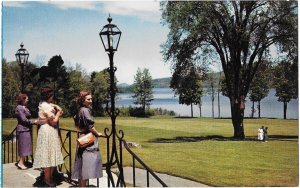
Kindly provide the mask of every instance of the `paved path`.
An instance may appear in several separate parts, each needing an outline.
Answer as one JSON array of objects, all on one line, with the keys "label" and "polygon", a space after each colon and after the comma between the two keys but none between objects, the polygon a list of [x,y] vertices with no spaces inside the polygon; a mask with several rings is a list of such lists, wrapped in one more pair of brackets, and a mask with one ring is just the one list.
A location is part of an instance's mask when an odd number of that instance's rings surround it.
[{"label": "paved path", "polygon": [[[33,185],[36,181],[36,178],[40,176],[40,171],[31,169],[25,170],[18,170],[14,163],[10,163],[8,164],[4,164],[2,174],[3,172],[3,187],[33,187]],[[206,185],[200,183],[169,175],[160,173],[155,174],[162,179],[169,187],[205,187]],[[135,170],[136,176],[136,186],[141,187],[146,187],[147,185],[146,177],[147,177],[145,170],[136,168]],[[124,167],[124,174],[125,182],[132,186],[133,184],[132,167]],[[107,175],[105,171],[103,171],[103,178],[99,178],[99,187],[107,187]],[[150,187],[162,187],[159,182],[154,179],[150,173],[149,176],[149,181]],[[62,182],[61,184],[56,187],[74,187],[74,183],[73,185],[66,182]],[[96,180],[90,180],[90,185],[94,187],[97,185]],[[114,176],[114,180],[118,177]]]},{"label": "paved path", "polygon": [[[5,187],[33,187],[33,185],[36,181],[36,178],[40,176],[40,171],[30,168],[26,170],[18,170],[14,163],[10,163],[8,164],[4,164],[2,174],[3,172],[3,179],[2,186]],[[103,177],[99,179],[99,187],[107,187],[107,175],[105,171],[103,171]],[[60,185],[56,186],[59,188],[62,187],[74,187],[75,185],[76,184],[71,184],[63,181]],[[93,180],[90,180],[89,184],[94,187],[98,184],[97,183],[96,179],[91,179]]]},{"label": "paved path", "polygon": [[[208,186],[197,182],[196,182],[178,177],[173,176],[161,173],[154,173],[169,187],[206,187]],[[145,170],[136,168],[135,171],[136,181],[135,179],[136,183],[137,186],[146,187],[147,185],[147,173]],[[133,172],[132,167],[123,167],[125,182],[130,184],[133,185]],[[149,183],[150,187],[162,187],[160,183],[149,173]]]}]

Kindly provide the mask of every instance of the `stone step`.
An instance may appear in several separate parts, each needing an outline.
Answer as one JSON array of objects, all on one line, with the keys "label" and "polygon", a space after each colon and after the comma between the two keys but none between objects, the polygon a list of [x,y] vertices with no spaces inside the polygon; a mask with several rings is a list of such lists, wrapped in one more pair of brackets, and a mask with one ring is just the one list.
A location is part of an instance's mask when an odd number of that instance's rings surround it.
[{"label": "stone step", "polygon": [[[33,187],[33,186],[36,181],[37,177],[41,176],[40,175],[40,171],[30,168],[26,170],[22,170],[18,169],[15,165],[15,163],[9,163],[7,164],[3,164],[3,169],[2,174],[3,172],[3,176],[2,186],[5,187]],[[99,187],[107,187],[107,175],[104,169],[103,171],[103,177],[99,179]],[[61,187],[66,187],[75,186],[75,184],[71,184],[67,182],[63,181],[62,180],[61,184],[57,185],[58,188]],[[90,186],[95,187],[96,187],[97,183],[97,179],[90,179],[89,184]],[[118,177],[114,176],[114,180]]]},{"label": "stone step", "polygon": [[[36,180],[40,175],[40,171],[30,168],[26,170],[19,170],[15,165],[15,163],[10,163],[6,164],[3,164],[3,176],[2,187],[32,187]],[[155,173],[162,181],[166,183],[167,186],[172,187],[206,187],[208,186],[197,182],[161,173]],[[135,182],[137,187],[147,187],[147,171],[143,169],[135,168]],[[133,187],[133,172],[132,167],[124,167],[123,169],[126,186]],[[107,175],[105,169],[103,172],[103,177],[99,179],[99,187],[103,188],[107,187]],[[150,187],[162,187],[160,183],[149,173],[149,183]],[[69,183],[64,181],[56,187],[72,187],[76,186],[75,183]],[[88,184],[92,187],[97,187],[97,179],[91,179]],[[113,173],[113,177],[116,183],[117,176]],[[117,173],[117,169],[112,169],[112,171]]]}]

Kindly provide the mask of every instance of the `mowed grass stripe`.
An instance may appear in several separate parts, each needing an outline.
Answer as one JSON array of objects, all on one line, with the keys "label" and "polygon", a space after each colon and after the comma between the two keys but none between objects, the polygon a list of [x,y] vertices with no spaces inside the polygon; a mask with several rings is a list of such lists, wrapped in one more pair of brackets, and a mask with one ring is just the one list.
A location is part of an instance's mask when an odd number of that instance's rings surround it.
[{"label": "mowed grass stripe", "polygon": [[[117,119],[117,130],[122,129],[125,134],[124,138],[129,142],[136,142],[142,145],[142,149],[131,148],[149,167],[155,171],[182,177],[213,186],[298,186],[299,163],[298,160],[299,156],[298,139],[298,120],[264,119],[245,119],[244,123],[245,127],[246,141],[235,141],[231,139],[233,132],[233,128],[230,119],[192,118],[194,119],[155,116],[157,117],[143,118],[121,117]],[[261,125],[268,126],[270,138],[268,142],[262,143],[255,140],[257,137],[257,130]],[[95,118],[97,130],[103,132],[105,127],[111,128],[109,117],[103,118]],[[9,132],[16,126],[16,119],[3,119],[3,133]],[[72,118],[65,118],[60,121],[60,127],[64,128],[75,129]],[[124,151],[124,165],[128,166],[132,166],[132,158]],[[101,138],[101,154],[106,161],[105,140]],[[75,147],[75,141],[72,146]]]}]

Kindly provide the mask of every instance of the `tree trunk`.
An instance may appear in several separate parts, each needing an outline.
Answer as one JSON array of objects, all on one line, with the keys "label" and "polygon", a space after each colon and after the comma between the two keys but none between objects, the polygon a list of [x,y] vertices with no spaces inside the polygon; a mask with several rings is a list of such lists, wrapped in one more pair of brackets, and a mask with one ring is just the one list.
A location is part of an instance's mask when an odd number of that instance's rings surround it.
[{"label": "tree trunk", "polygon": [[252,101],[252,107],[251,114],[251,118],[255,117],[254,116],[254,103],[256,102]]},{"label": "tree trunk", "polygon": [[260,102],[261,101],[258,101],[258,117],[261,118],[260,109],[260,105],[261,107]]},{"label": "tree trunk", "polygon": [[234,138],[237,139],[242,140],[245,138],[244,129],[243,118],[244,120],[244,103],[243,101],[241,105],[241,102],[236,99],[231,99],[230,103],[231,103],[232,122],[233,123],[234,131]]},{"label": "tree trunk", "polygon": [[146,105],[144,101],[142,106],[143,110],[143,115],[145,116],[146,115],[145,108]]},{"label": "tree trunk", "polygon": [[56,81],[54,81],[54,87],[53,92],[54,90],[53,95],[53,100],[56,104],[57,103],[56,96]]},{"label": "tree trunk", "polygon": [[212,89],[211,87],[212,91],[211,99],[212,97],[212,118],[214,118],[214,88],[212,85]]},{"label": "tree trunk", "polygon": [[193,104],[191,102],[191,116],[193,119]]},{"label": "tree trunk", "polygon": [[220,89],[218,89],[218,118],[220,118],[220,99],[219,92],[220,94]]},{"label": "tree trunk", "polygon": [[283,102],[284,106],[284,119],[286,119],[287,106],[287,102],[285,101]]},{"label": "tree trunk", "polygon": [[202,101],[200,96],[199,103],[199,107],[200,113],[200,117],[202,117],[202,111],[201,106],[202,108]]}]

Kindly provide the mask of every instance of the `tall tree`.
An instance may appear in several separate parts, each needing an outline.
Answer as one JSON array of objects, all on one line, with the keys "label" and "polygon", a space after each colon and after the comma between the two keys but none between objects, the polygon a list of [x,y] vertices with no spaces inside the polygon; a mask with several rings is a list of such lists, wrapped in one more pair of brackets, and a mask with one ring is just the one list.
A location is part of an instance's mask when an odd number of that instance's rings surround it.
[{"label": "tall tree", "polygon": [[[176,69],[172,76],[170,86],[175,92],[175,94],[179,95],[179,102],[180,104],[191,105],[191,117],[193,117],[193,104],[199,104],[202,96],[203,96],[203,87],[201,73],[200,69],[198,69],[191,64],[190,63],[190,67],[188,70],[180,69],[181,68]],[[201,108],[201,105],[199,105],[199,108]]]},{"label": "tall tree", "polygon": [[207,93],[212,96],[211,97],[212,113],[212,118],[214,118],[214,104],[216,92],[216,89],[218,89],[218,79],[216,73],[215,74],[212,70],[207,76],[207,80],[208,84]]},{"label": "tall tree", "polygon": [[267,96],[269,92],[270,84],[271,84],[270,81],[271,76],[270,71],[270,63],[266,61],[263,61],[258,68],[258,69],[250,85],[249,96],[249,98],[252,102],[252,111],[251,115],[253,119],[254,115],[254,103],[257,102],[258,102],[258,116],[260,119],[261,115],[261,111],[260,109],[261,105],[260,104],[261,100]]},{"label": "tall tree", "polygon": [[85,90],[90,90],[90,77],[85,72],[79,64],[76,64],[75,68],[71,67],[69,67],[67,71],[69,76],[69,83],[68,94],[69,96],[67,97],[68,101],[68,103],[66,103],[66,106],[69,110],[70,115],[72,115],[76,114],[78,110],[77,109],[76,97],[77,97],[80,91]]},{"label": "tall tree", "polygon": [[104,109],[103,105],[107,103],[109,100],[109,90],[110,86],[109,81],[109,75],[107,71],[105,70],[98,72],[92,72],[91,77],[91,89],[93,97],[93,110],[96,116],[103,116],[104,114]]},{"label": "tall tree", "polygon": [[[14,112],[16,105],[15,100],[17,96],[21,91],[21,83],[20,78],[21,70],[19,65],[15,61],[11,62],[6,62],[6,60],[2,58],[2,73],[3,71],[2,78],[3,82],[2,83],[2,94],[3,96],[2,101],[6,101],[3,104],[2,109],[2,113],[3,117],[12,117],[14,116]],[[38,109],[37,110],[39,99],[39,93],[33,88],[32,81],[29,76],[29,72],[35,68],[36,66],[30,62],[28,62],[25,68],[24,74],[24,78],[25,88],[24,92],[28,94],[29,98],[29,101],[27,105],[30,110],[33,117],[37,117],[37,113]]]},{"label": "tall tree", "polygon": [[287,105],[290,101],[292,99],[296,99],[298,96],[298,66],[297,61],[292,62],[290,61],[282,61],[275,67],[274,76],[274,85],[276,90],[276,94],[274,94],[278,97],[278,101],[283,102],[283,109],[284,119],[286,119]]},{"label": "tall tree", "polygon": [[[244,116],[244,100],[248,93],[251,82],[260,63],[253,62],[260,62],[271,45],[283,43],[294,45],[297,40],[297,35],[293,35],[297,30],[297,21],[297,2],[271,1],[211,1],[207,2],[195,1],[169,1],[160,3],[163,11],[162,16],[163,22],[169,26],[170,31],[166,42],[163,46],[164,59],[167,61],[172,61],[176,63],[183,63],[182,59],[199,59],[200,54],[207,53],[217,53],[224,72],[226,85],[231,106],[231,113],[235,139],[245,139],[243,120]],[[297,46],[292,47],[297,48]]]},{"label": "tall tree", "polygon": [[153,97],[153,89],[152,78],[148,69],[144,68],[142,71],[139,67],[136,74],[134,77],[134,87],[133,92],[134,90],[134,95],[132,96],[134,99],[134,103],[141,106],[144,114],[146,114],[146,107],[149,106],[150,106],[151,102],[154,98]]},{"label": "tall tree", "polygon": [[38,75],[38,81],[34,84],[39,87],[48,85],[49,86],[53,88],[54,92],[54,100],[55,102],[60,104],[64,111],[64,116],[67,116],[71,114],[68,111],[68,110],[64,104],[65,98],[69,96],[68,93],[69,84],[70,84],[69,76],[64,65],[63,66],[64,62],[60,55],[56,55],[52,57],[51,57],[49,61],[47,66],[41,66],[43,67],[33,69],[30,74],[32,78]]},{"label": "tall tree", "polygon": [[[15,100],[17,96],[20,91],[20,87],[19,86],[18,81],[15,76],[16,76],[12,69],[11,64],[7,63],[5,59],[2,59],[2,106],[2,116],[5,117],[13,117],[14,113],[14,110],[16,106]],[[17,65],[16,63],[13,64]]]}]

